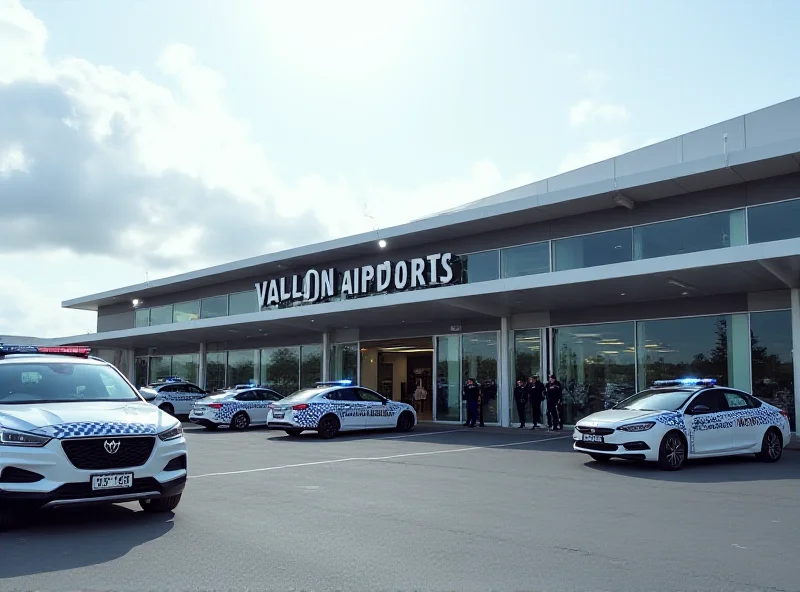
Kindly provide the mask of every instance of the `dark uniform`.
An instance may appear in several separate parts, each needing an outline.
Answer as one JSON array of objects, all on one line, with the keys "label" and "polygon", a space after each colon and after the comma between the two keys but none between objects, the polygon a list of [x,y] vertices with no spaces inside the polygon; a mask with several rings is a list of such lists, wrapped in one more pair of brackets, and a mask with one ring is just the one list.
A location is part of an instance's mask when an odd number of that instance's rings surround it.
[{"label": "dark uniform", "polygon": [[518,381],[514,391],[514,397],[517,407],[518,415],[520,419],[520,428],[525,428],[526,410],[526,403],[528,399],[528,395],[526,387],[522,383],[522,381]]},{"label": "dark uniform", "polygon": [[561,384],[556,380],[555,376],[551,376],[546,388],[547,410],[547,415],[548,427],[555,430],[563,429],[563,419],[560,412],[560,407],[563,391]]},{"label": "dark uniform", "polygon": [[534,427],[542,423],[541,410],[541,404],[545,399],[545,385],[537,379],[528,383],[528,399],[531,406],[532,416]]},{"label": "dark uniform", "polygon": [[467,405],[467,422],[463,425],[470,427],[475,427],[477,420],[478,403],[480,396],[480,388],[472,379],[464,386],[463,395]]}]

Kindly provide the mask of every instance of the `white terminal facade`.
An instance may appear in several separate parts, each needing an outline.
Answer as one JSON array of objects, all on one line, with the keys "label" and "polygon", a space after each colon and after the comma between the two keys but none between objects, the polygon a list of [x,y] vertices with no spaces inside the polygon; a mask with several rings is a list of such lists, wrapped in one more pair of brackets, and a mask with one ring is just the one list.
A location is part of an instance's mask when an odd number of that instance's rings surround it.
[{"label": "white terminal facade", "polygon": [[460,393],[467,377],[478,379],[487,400],[486,423],[511,426],[518,420],[512,394],[516,378],[554,373],[564,386],[565,419],[568,424],[662,378],[701,377],[748,391],[789,411],[794,432],[800,403],[800,97],[598,163],[397,227],[248,259],[63,302],[63,307],[98,311],[97,333],[51,340],[60,344],[84,344],[125,371],[137,386],[173,374],[211,389],[254,381],[286,394],[320,380],[350,379],[396,400],[415,401],[422,421],[462,422],[466,416]]}]

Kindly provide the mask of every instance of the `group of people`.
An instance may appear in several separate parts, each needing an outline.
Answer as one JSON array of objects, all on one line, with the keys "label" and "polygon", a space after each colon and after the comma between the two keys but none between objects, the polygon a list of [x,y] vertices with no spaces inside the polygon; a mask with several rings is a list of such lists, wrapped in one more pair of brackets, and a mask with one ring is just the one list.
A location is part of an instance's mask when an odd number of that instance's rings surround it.
[{"label": "group of people", "polygon": [[[561,383],[551,374],[546,385],[541,382],[538,376],[529,377],[526,382],[519,378],[513,394],[520,420],[520,428],[525,428],[527,413],[527,405],[530,404],[533,424],[532,430],[538,428],[542,422],[541,413],[541,401],[547,401],[546,412],[548,429],[553,430],[563,430],[563,420],[561,410],[563,391]],[[469,427],[484,426],[484,407],[485,401],[482,396],[481,389],[474,378],[469,378],[463,389],[463,397],[466,402],[467,417],[464,426]]]},{"label": "group of people", "polygon": [[555,376],[551,374],[546,385],[542,383],[536,375],[529,377],[527,382],[520,378],[514,390],[514,397],[520,421],[519,429],[526,427],[527,408],[530,404],[533,425],[532,430],[541,426],[541,402],[546,400],[546,416],[548,428],[557,431],[563,429],[562,401],[563,393],[562,385]]}]

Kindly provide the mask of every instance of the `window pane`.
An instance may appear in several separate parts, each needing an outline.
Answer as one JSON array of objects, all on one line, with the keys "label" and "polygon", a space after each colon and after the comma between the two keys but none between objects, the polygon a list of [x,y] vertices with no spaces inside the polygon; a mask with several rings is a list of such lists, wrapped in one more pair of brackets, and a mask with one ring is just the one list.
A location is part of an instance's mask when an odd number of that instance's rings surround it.
[{"label": "window pane", "polygon": [[336,344],[331,346],[331,380],[348,380],[357,381],[359,347],[357,343],[351,343],[349,344]]},{"label": "window pane", "polygon": [[748,208],[748,234],[750,243],[759,243],[800,237],[800,225],[798,221],[800,217],[800,198],[788,201]]},{"label": "window pane", "polygon": [[481,390],[484,423],[494,423],[498,422],[497,382],[498,354],[497,340],[498,336],[496,332],[489,332],[485,333],[462,334],[462,386],[470,378],[475,379]]},{"label": "window pane", "polygon": [[136,357],[134,364],[135,368],[134,373],[134,386],[137,388],[143,388],[148,382],[147,368],[148,366],[148,358],[144,357]]},{"label": "window pane", "polygon": [[731,212],[723,212],[652,224],[634,228],[634,259],[644,259],[697,252],[745,244],[744,209]]},{"label": "window pane", "polygon": [[229,314],[233,315],[251,313],[258,311],[258,301],[256,291],[252,290],[253,291],[242,292],[229,295]]},{"label": "window pane", "polygon": [[200,316],[200,300],[195,301],[180,303],[174,305],[173,316],[173,322],[177,323],[197,320]]},{"label": "window pane", "polygon": [[497,250],[458,256],[461,263],[461,271],[462,283],[472,283],[495,280],[499,279],[500,274],[499,265],[499,255]]},{"label": "window pane", "polygon": [[[541,336],[539,328],[534,330],[516,331],[514,337],[515,380],[521,380],[525,383],[534,376],[539,375],[541,364]],[[516,423],[520,421],[520,417],[514,397],[512,388],[510,393],[509,404],[511,411],[511,422]],[[538,419],[541,424],[541,419],[532,415],[533,411],[530,402],[526,402],[525,413],[531,420]]]},{"label": "window pane", "polygon": [[550,250],[548,242],[542,242],[533,244],[501,249],[502,274],[504,278],[516,277],[550,272]]},{"label": "window pane", "polygon": [[201,308],[201,318],[214,318],[227,316],[228,312],[228,299],[227,295],[221,295],[202,299]]},{"label": "window pane", "polygon": [[150,325],[152,326],[172,323],[172,305],[167,305],[165,306],[150,308]]},{"label": "window pane", "polygon": [[796,431],[795,403],[793,374],[791,314],[788,310],[751,313],[750,322],[752,345],[752,393],[757,397],[788,412],[792,431]]},{"label": "window pane", "polygon": [[553,241],[554,261],[554,267],[556,271],[591,267],[628,261],[632,260],[632,229],[623,229],[576,237],[561,239]]},{"label": "window pane", "polygon": [[237,350],[228,352],[228,373],[227,382],[228,386],[232,387],[238,384],[245,384],[257,381],[256,370],[258,359],[258,350]]},{"label": "window pane", "polygon": [[461,394],[462,390],[460,372],[460,335],[449,335],[436,338],[437,348],[437,357],[436,364],[437,379],[436,394],[437,400],[436,419],[440,421],[461,421]]},{"label": "window pane", "polygon": [[188,354],[184,355],[178,355],[172,356],[172,375],[179,377],[189,382],[196,383],[198,378],[198,370],[199,354]]},{"label": "window pane", "polygon": [[266,348],[261,350],[260,383],[265,386],[285,396],[296,392],[299,388],[299,367],[300,347],[286,347],[284,348]]},{"label": "window pane", "polygon": [[306,345],[301,347],[301,359],[300,388],[306,388],[313,387],[317,382],[321,381],[322,359],[322,346],[318,344]]},{"label": "window pane", "polygon": [[554,328],[554,352],[557,377],[563,387],[563,399],[562,422],[570,424],[590,414],[607,408],[635,393],[635,373],[634,322]]},{"label": "window pane", "polygon": [[171,358],[168,356],[163,356],[159,357],[150,357],[150,375],[149,382],[152,383],[161,378],[165,378],[171,375]]},{"label": "window pane", "polygon": [[143,309],[137,309],[135,312],[135,327],[145,327],[149,326],[150,316],[150,309],[147,308]]},{"label": "window pane", "polygon": [[215,352],[206,354],[206,378],[205,385],[199,385],[206,389],[212,391],[224,388],[225,384],[227,352]]}]

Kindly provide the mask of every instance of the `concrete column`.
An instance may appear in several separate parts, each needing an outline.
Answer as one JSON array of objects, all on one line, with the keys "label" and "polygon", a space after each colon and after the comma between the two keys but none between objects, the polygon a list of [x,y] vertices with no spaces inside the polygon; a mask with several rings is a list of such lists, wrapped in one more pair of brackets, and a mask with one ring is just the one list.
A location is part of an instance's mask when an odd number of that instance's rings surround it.
[{"label": "concrete column", "polygon": [[513,389],[512,374],[511,369],[513,361],[513,342],[510,338],[509,317],[501,317],[500,341],[498,366],[500,373],[499,379],[498,400],[498,413],[501,426],[506,427],[510,427],[511,411],[511,402]]},{"label": "concrete column", "polygon": [[206,376],[207,372],[206,367],[206,345],[205,341],[200,343],[199,352],[198,376],[197,380],[199,386],[204,389],[206,388]]},{"label": "concrete column", "polygon": [[795,415],[796,421],[800,421],[800,289],[795,288],[791,290],[791,320],[793,347],[792,351],[794,391]]},{"label": "concrete column", "polygon": [[135,383],[135,353],[134,349],[128,349],[124,351],[127,361],[127,372],[126,376],[130,381],[131,383]]},{"label": "concrete column", "polygon": [[322,366],[321,373],[322,381],[330,381],[330,336],[329,332],[324,332],[322,335]]}]

